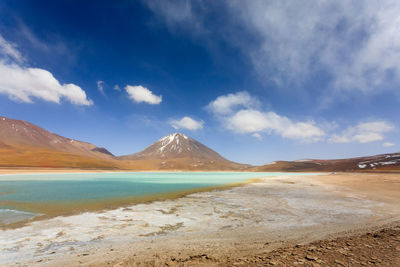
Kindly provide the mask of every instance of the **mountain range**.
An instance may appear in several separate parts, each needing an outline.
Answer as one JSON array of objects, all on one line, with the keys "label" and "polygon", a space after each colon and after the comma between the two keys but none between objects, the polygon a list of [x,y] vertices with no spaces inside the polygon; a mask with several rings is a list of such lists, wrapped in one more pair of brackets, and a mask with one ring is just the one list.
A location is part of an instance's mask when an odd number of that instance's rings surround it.
[{"label": "mountain range", "polygon": [[26,121],[11,119],[0,116],[0,167],[34,167],[108,169],[143,170],[204,170],[263,171],[267,172],[278,171],[308,172],[317,171],[366,171],[383,170],[387,171],[400,170],[400,153],[385,154],[373,156],[344,159],[325,160],[311,159],[292,161],[277,161],[261,166],[253,166],[229,161],[213,150],[197,141],[181,133],[174,133],[164,137],[155,142],[142,151],[133,154],[122,156],[115,156],[105,148],[96,146],[90,143],[68,138],[55,134]]}]

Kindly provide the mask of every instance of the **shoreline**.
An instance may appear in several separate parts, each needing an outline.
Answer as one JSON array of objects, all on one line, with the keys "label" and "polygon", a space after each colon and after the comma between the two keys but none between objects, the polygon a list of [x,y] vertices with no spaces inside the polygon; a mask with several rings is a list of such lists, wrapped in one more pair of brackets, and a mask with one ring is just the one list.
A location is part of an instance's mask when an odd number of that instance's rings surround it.
[{"label": "shoreline", "polygon": [[249,178],[245,181],[241,182],[229,183],[221,185],[202,187],[196,188],[163,193],[159,193],[148,195],[95,200],[76,201],[69,203],[63,203],[57,204],[55,203],[43,205],[39,203],[32,204],[28,203],[23,203],[9,202],[0,200],[0,204],[6,205],[10,204],[16,207],[15,211],[27,212],[41,214],[30,219],[4,225],[0,223],[0,230],[15,229],[26,226],[33,222],[51,219],[57,217],[63,217],[77,215],[87,212],[95,212],[99,213],[119,208],[125,208],[133,205],[142,204],[147,204],[158,201],[173,200],[181,198],[191,194],[205,192],[227,190],[236,187],[243,186],[250,183],[257,183],[264,177],[256,177],[254,178]]},{"label": "shoreline", "polygon": [[[68,168],[53,168],[31,167],[18,167],[14,168],[6,167],[0,167],[0,177],[4,175],[33,174],[42,174],[79,173],[83,174],[88,173],[129,173],[133,172],[138,173],[197,173],[201,172],[208,173],[206,172],[225,173],[241,173],[245,172],[252,173],[287,173],[303,175],[304,174],[327,174],[333,172],[327,171],[310,171],[306,172],[274,171],[252,171],[244,169],[242,170],[158,170],[160,169],[154,170],[118,169],[90,169]],[[335,172],[338,173],[353,173],[351,172]],[[358,173],[363,173],[361,172],[355,172]]]}]

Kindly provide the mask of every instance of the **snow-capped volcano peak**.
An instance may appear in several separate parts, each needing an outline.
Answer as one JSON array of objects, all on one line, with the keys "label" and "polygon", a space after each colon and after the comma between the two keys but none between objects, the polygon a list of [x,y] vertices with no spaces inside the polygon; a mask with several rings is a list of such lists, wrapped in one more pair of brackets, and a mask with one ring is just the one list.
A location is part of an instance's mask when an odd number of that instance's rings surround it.
[{"label": "snow-capped volcano peak", "polygon": [[179,152],[177,153],[182,153],[185,149],[183,146],[185,140],[189,140],[189,137],[181,133],[173,133],[162,138],[155,143],[161,143],[161,147],[157,150],[161,153],[163,153],[170,144],[170,150],[173,149],[173,150]]},{"label": "snow-capped volcano peak", "polygon": [[223,159],[219,154],[207,147],[193,139],[189,137],[184,134],[176,132],[166,136],[160,139],[154,143],[144,150],[140,152],[127,157],[132,159],[143,158],[159,158],[163,159],[180,158],[204,158],[216,160],[219,159]]},{"label": "snow-capped volcano peak", "polygon": [[173,142],[175,139],[177,143],[178,141],[179,143],[179,139],[183,138],[184,139],[189,139],[189,137],[181,133],[176,132],[176,133],[171,134],[164,137],[158,140],[158,142],[169,143]]}]

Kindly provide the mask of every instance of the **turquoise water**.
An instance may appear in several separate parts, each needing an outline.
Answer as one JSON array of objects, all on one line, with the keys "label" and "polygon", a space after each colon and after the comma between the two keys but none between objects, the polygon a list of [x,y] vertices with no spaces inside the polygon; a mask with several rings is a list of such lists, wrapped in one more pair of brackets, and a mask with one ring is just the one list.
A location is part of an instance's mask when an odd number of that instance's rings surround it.
[{"label": "turquoise water", "polygon": [[[234,172],[230,173],[226,172],[190,172],[140,173],[132,172],[127,173],[87,173],[12,175],[0,175],[0,224],[4,224],[34,217],[38,214],[27,212],[33,210],[20,210],[24,203],[44,207],[51,204],[69,204],[74,202],[99,201],[114,199],[150,196],[156,194],[165,193],[216,186],[239,182],[244,182],[251,178],[282,175],[281,173],[250,173]],[[291,175],[287,173],[283,175]]]}]

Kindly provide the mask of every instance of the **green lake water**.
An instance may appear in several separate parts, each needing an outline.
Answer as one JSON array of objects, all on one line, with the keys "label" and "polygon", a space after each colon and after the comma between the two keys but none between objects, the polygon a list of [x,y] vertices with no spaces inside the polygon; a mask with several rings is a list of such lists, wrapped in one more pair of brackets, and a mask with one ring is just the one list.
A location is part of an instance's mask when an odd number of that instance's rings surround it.
[{"label": "green lake water", "polygon": [[38,215],[37,209],[45,210],[47,205],[62,208],[75,203],[104,203],[105,207],[108,201],[127,198],[132,199],[160,194],[164,194],[224,185],[234,183],[246,182],[248,179],[262,177],[283,175],[283,173],[255,173],[233,172],[158,172],[154,173],[136,172],[129,172],[123,173],[116,172],[112,173],[84,173],[48,174],[0,175],[0,224],[8,224],[32,218]]}]

